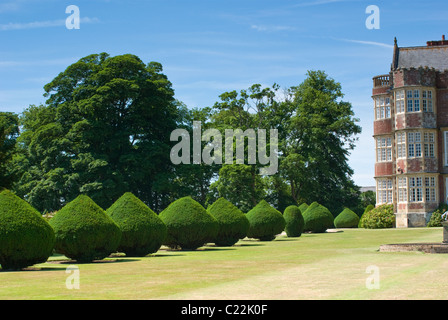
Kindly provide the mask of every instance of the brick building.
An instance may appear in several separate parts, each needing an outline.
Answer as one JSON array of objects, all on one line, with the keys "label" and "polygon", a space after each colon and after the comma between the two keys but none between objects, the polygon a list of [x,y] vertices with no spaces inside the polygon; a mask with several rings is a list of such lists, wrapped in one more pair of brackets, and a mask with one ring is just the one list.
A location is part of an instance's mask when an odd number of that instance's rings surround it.
[{"label": "brick building", "polygon": [[448,198],[448,43],[444,35],[441,41],[429,41],[426,46],[414,47],[398,47],[396,38],[390,74],[373,77],[374,123],[374,135],[376,152],[375,175],[377,195],[377,205],[393,203],[398,227],[418,227],[425,226],[431,215],[441,202],[446,202]]}]

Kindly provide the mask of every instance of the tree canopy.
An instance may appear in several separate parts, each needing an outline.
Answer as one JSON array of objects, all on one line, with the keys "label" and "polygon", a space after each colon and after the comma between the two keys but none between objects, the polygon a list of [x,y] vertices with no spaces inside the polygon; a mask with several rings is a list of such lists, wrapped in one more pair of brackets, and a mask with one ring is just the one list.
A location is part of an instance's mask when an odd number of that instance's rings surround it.
[{"label": "tree canopy", "polygon": [[[245,213],[264,199],[280,211],[291,205],[318,201],[332,212],[340,212],[345,207],[359,209],[361,201],[359,189],[352,180],[353,171],[348,164],[348,158],[361,131],[350,103],[345,101],[341,85],[322,71],[309,71],[304,81],[297,86],[281,90],[277,83],[270,87],[255,84],[244,90],[224,92],[213,106],[186,106],[183,102],[176,100],[173,88],[160,63],[152,62],[145,64],[138,56],[127,54],[112,57],[105,53],[88,55],[69,66],[44,87],[46,104],[29,106],[21,115],[0,112],[0,187],[7,187],[28,201],[41,212],[58,210],[81,194],[87,195],[103,208],[107,208],[126,192],[131,192],[156,212],[160,212],[176,199],[189,196],[205,207],[223,196]],[[203,163],[173,164],[169,156],[176,141],[171,141],[171,134],[175,129],[184,128],[191,138],[193,132],[193,121],[201,121],[202,130],[215,129],[225,137],[226,130],[240,131],[242,139],[232,140],[233,158],[210,164]],[[267,130],[266,154],[278,160],[278,172],[272,175],[263,175],[263,164],[253,159],[249,151],[259,153],[261,147],[257,142],[261,129]],[[271,129],[278,131],[278,148],[270,150]],[[210,141],[201,140],[202,149],[210,146]],[[188,152],[191,159],[193,152]]]}]

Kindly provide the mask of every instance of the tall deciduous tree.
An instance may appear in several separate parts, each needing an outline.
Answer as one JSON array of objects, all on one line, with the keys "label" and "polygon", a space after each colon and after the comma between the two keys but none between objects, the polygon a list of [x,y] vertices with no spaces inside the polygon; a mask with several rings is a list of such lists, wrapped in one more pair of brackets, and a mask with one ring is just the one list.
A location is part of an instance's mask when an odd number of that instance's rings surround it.
[{"label": "tall deciduous tree", "polygon": [[351,104],[342,100],[344,96],[340,83],[330,78],[322,71],[309,71],[304,82],[298,86],[290,89],[291,99],[285,102],[293,112],[289,120],[288,137],[282,148],[284,158],[281,165],[282,174],[289,182],[293,199],[297,202],[305,201],[309,203],[316,201],[337,212],[344,206],[355,206],[359,195],[359,190],[351,179],[353,172],[348,163],[348,156],[355,146],[356,136],[362,129],[356,124],[359,120],[355,118]]},{"label": "tall deciduous tree", "polygon": [[3,188],[11,188],[14,180],[14,177],[10,169],[11,161],[16,151],[16,141],[19,134],[18,117],[16,114],[7,112],[0,112],[0,190]]},{"label": "tall deciduous tree", "polygon": [[33,205],[42,210],[57,210],[65,203],[72,200],[81,193],[89,196],[103,208],[107,208],[125,192],[132,192],[155,209],[159,206],[162,193],[166,192],[166,188],[164,175],[172,169],[169,159],[170,149],[169,133],[175,129],[177,113],[173,90],[171,84],[162,72],[162,66],[158,63],[153,62],[146,65],[135,55],[128,54],[112,57],[105,53],[88,55],[70,66],[44,87],[48,99],[45,106],[31,107],[23,113],[22,121],[24,130],[23,140],[28,156],[28,169],[23,173],[20,191]]}]

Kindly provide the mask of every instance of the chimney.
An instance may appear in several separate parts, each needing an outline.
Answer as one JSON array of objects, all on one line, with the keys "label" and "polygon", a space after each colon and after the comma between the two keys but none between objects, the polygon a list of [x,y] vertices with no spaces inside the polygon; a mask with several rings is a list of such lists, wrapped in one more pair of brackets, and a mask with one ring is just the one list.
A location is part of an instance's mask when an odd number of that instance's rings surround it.
[{"label": "chimney", "polygon": [[442,40],[438,41],[428,41],[427,44],[428,47],[435,46],[447,46],[448,44],[448,40],[446,40],[445,35],[442,35]]}]

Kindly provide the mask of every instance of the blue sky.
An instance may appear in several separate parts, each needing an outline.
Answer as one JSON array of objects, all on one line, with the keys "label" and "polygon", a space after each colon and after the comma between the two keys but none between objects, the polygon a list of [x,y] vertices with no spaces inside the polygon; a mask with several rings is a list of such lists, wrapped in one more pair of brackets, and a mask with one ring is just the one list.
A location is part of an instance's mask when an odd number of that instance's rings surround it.
[{"label": "blue sky", "polygon": [[[104,52],[114,55],[129,53],[137,55],[145,62],[156,61],[162,63],[164,72],[172,83],[177,98],[190,107],[212,106],[220,94],[227,91],[245,89],[256,82],[268,87],[275,83],[284,88],[300,84],[304,80],[307,70],[323,70],[332,78],[341,83],[346,100],[352,103],[353,108],[363,130],[356,148],[351,154],[350,163],[355,172],[354,179],[359,186],[374,186],[373,108],[371,99],[372,77],[389,72],[392,59],[393,38],[397,36],[399,46],[424,46],[428,40],[439,40],[447,31],[448,9],[444,0],[415,1],[313,0],[89,0],[82,1],[44,0],[0,0],[0,111],[21,112],[31,104],[45,103],[43,86],[72,63],[89,54]],[[71,4],[80,8],[81,21],[79,30],[69,30],[65,27],[66,9]],[[370,30],[366,27],[366,7],[376,4],[380,10],[380,29]]]}]

